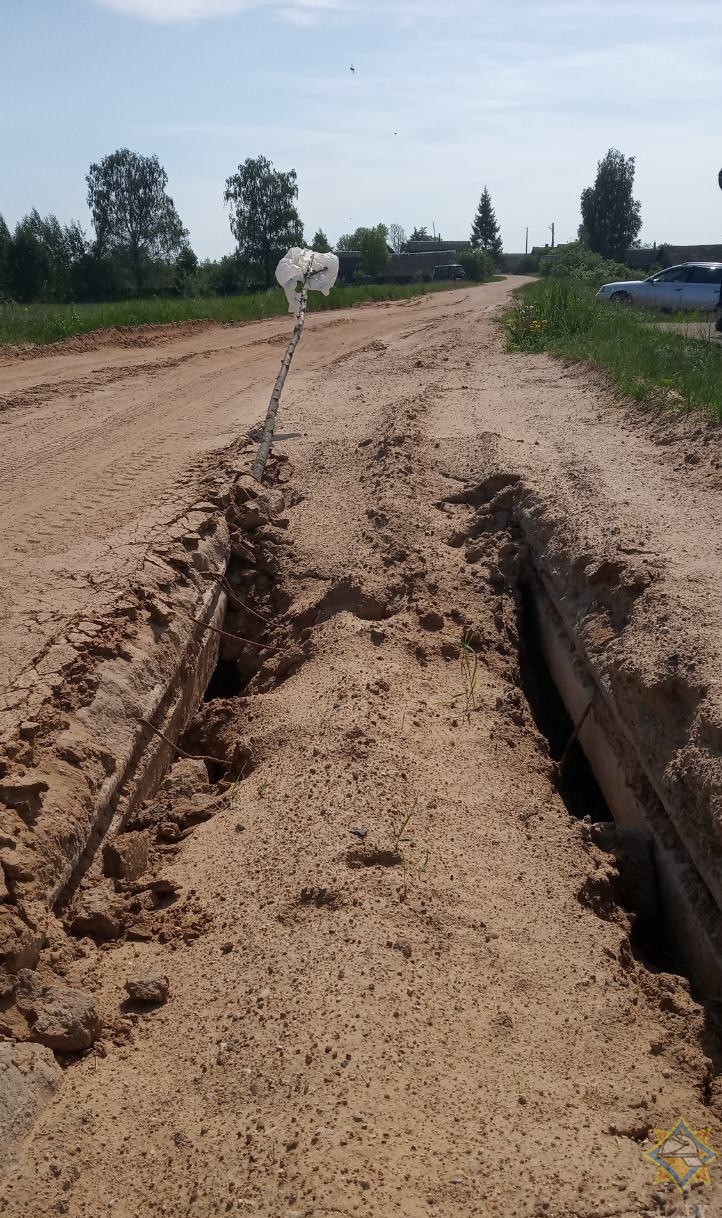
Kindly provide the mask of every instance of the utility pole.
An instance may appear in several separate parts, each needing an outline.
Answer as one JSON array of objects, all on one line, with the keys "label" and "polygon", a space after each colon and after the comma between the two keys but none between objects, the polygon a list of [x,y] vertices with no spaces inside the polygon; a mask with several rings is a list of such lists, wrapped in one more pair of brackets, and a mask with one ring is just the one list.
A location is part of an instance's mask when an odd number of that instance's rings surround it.
[{"label": "utility pole", "polygon": [[553,221],[550,227],[551,231],[551,248],[554,249],[555,247],[555,224]]},{"label": "utility pole", "polygon": [[528,246],[529,230],[527,225],[526,229],[525,244],[525,255],[528,255]]}]

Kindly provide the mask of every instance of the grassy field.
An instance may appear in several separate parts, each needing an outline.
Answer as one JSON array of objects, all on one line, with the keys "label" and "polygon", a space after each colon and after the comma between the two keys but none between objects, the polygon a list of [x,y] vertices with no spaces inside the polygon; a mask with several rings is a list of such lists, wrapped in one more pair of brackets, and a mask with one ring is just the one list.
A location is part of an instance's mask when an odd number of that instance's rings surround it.
[{"label": "grassy field", "polygon": [[527,285],[516,293],[516,303],[505,313],[503,321],[509,350],[538,352],[543,351],[584,361],[602,368],[625,395],[641,403],[678,410],[703,410],[713,420],[722,422],[722,349],[719,345],[686,337],[663,327],[640,310],[595,301],[593,288],[569,279],[546,279]]},{"label": "grassy field", "polygon": [[[282,315],[288,312],[286,297],[279,289],[251,295],[189,299],[153,299],[94,304],[0,304],[0,345],[45,344],[97,329],[183,322],[191,320],[211,320],[223,323],[237,323]],[[360,303],[395,300],[464,286],[457,283],[442,282],[407,285],[371,285],[334,288],[328,298],[313,292],[310,297],[310,311],[347,308]]]}]

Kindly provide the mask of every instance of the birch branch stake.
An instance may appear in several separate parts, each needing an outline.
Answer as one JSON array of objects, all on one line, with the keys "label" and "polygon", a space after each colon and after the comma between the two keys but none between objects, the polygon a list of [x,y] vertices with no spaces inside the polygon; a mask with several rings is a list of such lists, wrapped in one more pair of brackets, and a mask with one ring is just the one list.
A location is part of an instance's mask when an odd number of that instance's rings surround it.
[{"label": "birch branch stake", "polygon": [[252,470],[253,476],[260,484],[262,480],[266,463],[273,440],[277,413],[281,395],[294,353],[302,334],[307,309],[308,291],[308,282],[313,273],[313,258],[300,293],[300,303],[294,331],[284,357],[269,405],[261,439]]}]

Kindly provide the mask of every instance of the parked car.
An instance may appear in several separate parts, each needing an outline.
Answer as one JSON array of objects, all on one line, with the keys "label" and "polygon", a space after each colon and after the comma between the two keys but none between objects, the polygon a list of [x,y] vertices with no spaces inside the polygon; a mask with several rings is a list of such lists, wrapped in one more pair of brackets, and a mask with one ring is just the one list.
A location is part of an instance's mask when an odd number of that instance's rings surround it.
[{"label": "parked car", "polygon": [[619,303],[632,303],[638,306],[665,311],[705,311],[712,312],[720,305],[722,289],[722,263],[710,262],[688,262],[671,267],[640,281],[633,280],[606,284],[598,291],[596,299],[600,301],[609,300]]},{"label": "parked car", "polygon": [[434,267],[433,276],[433,280],[462,280],[466,277],[463,267],[459,264],[446,264]]}]

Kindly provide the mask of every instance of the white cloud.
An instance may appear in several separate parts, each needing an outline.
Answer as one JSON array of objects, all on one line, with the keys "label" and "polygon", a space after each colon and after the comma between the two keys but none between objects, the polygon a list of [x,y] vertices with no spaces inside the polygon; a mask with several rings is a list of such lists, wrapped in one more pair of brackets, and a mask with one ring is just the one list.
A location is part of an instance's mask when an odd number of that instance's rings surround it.
[{"label": "white cloud", "polygon": [[253,8],[266,7],[278,11],[283,18],[302,24],[313,22],[322,13],[332,10],[347,10],[350,6],[347,0],[93,0],[96,4],[148,22],[158,24],[189,23],[233,15]]},{"label": "white cloud", "polygon": [[352,6],[343,0],[289,0],[279,6],[280,16],[293,24],[303,26],[315,24],[319,17],[331,11],[347,10]]}]

